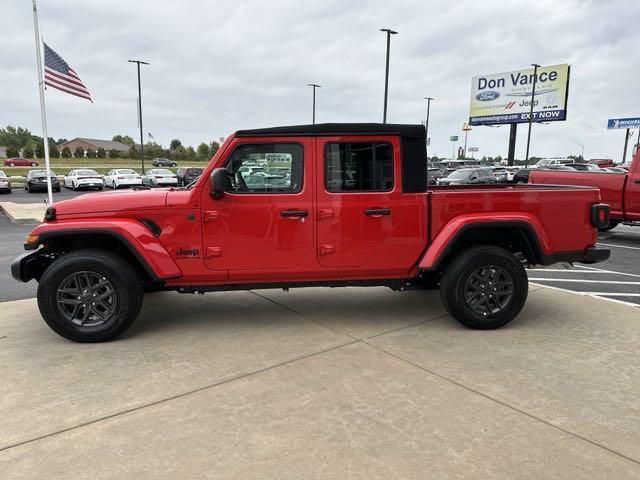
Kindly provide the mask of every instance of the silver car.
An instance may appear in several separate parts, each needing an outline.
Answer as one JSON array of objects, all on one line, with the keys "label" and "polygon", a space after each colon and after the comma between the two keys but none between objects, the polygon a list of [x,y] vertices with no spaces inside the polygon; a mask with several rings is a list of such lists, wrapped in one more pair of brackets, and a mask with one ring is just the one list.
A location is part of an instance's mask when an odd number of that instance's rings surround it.
[{"label": "silver car", "polygon": [[159,168],[147,170],[146,174],[142,176],[142,181],[143,185],[147,185],[151,187],[159,187],[178,186],[178,180],[176,174],[167,169]]}]

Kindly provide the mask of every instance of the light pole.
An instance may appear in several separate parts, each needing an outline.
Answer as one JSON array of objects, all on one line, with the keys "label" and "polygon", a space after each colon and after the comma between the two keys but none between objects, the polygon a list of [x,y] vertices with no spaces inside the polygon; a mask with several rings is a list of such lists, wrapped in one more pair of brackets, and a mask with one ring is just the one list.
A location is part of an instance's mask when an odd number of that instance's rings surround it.
[{"label": "light pole", "polygon": [[528,126],[528,133],[526,150],[525,163],[525,168],[527,168],[528,164],[530,144],[531,131],[532,125],[533,113],[534,103],[535,89],[537,81],[537,69],[541,66],[537,64],[531,64],[534,68],[534,76],[532,90],[531,98],[530,111]]},{"label": "light pole", "polygon": [[143,152],[144,148],[143,133],[143,119],[142,112],[141,89],[140,64],[148,65],[150,63],[139,60],[128,60],[128,62],[137,64],[138,95],[139,126],[140,128],[140,155],[142,171],[143,176],[145,173]]},{"label": "light pole", "polygon": [[429,139],[428,134],[429,128],[430,106],[431,101],[435,99],[431,97],[424,97],[425,100],[427,100],[426,118],[425,125],[426,133],[425,131],[426,139],[426,143],[425,152],[428,162],[428,153]]},{"label": "light pole", "polygon": [[574,142],[577,146],[581,147],[581,154],[580,156],[583,162],[584,162],[584,145],[580,143],[576,142]]},{"label": "light pole", "polygon": [[321,88],[321,85],[313,83],[306,84],[312,87],[313,91],[313,95],[312,114],[312,123],[315,124],[316,104],[316,88]]},{"label": "light pole", "polygon": [[384,28],[379,30],[386,33],[387,37],[386,44],[386,57],[385,80],[384,100],[383,119],[383,123],[386,123],[387,113],[388,84],[389,70],[390,43],[390,36],[399,33],[390,29],[384,29]]}]

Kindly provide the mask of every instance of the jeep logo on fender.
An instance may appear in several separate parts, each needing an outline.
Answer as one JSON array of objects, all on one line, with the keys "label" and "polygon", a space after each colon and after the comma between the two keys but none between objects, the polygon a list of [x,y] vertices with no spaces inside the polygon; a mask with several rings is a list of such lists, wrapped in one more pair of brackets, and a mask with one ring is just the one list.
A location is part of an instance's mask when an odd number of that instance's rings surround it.
[{"label": "jeep logo on fender", "polygon": [[500,93],[496,91],[488,91],[484,92],[481,92],[476,95],[476,99],[479,101],[489,101],[497,99],[500,95]]},{"label": "jeep logo on fender", "polygon": [[177,249],[176,254],[177,257],[198,257],[199,255],[199,250],[195,248],[184,248],[182,247]]}]

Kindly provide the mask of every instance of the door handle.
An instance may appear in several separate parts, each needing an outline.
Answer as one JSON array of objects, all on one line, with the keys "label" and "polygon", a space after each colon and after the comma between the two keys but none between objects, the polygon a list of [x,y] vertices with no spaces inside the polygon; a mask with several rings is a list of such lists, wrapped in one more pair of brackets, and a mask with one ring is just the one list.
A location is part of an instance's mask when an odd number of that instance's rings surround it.
[{"label": "door handle", "polygon": [[390,215],[391,211],[389,208],[374,207],[372,208],[368,208],[364,210],[364,213],[369,216],[373,216],[376,217],[384,215]]},{"label": "door handle", "polygon": [[309,214],[307,210],[302,210],[292,209],[290,210],[281,210],[280,214],[281,214],[282,217],[289,218],[300,218],[305,217]]},{"label": "door handle", "polygon": [[633,181],[635,182],[633,183],[640,184],[640,179],[637,179]]}]

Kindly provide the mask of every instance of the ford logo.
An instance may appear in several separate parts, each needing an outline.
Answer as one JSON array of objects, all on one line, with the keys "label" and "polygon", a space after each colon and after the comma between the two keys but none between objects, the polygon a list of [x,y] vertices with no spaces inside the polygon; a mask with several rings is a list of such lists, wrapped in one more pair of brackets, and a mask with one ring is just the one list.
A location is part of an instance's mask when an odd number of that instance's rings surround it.
[{"label": "ford logo", "polygon": [[487,91],[485,92],[481,92],[476,95],[476,100],[481,101],[489,101],[497,99],[500,95],[500,93],[496,91]]}]

